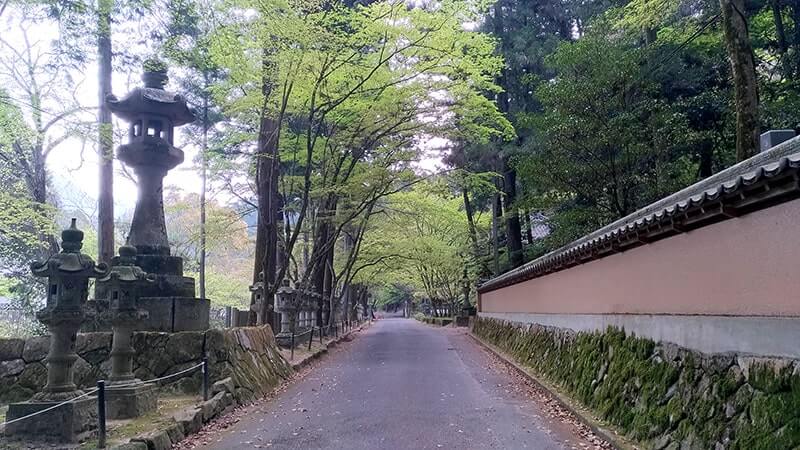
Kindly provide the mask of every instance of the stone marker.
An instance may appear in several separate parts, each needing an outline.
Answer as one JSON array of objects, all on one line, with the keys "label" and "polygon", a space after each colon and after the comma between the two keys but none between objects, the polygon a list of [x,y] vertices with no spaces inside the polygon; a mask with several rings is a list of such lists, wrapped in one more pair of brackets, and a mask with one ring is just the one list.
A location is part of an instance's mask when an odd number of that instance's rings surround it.
[{"label": "stone marker", "polygon": [[154,385],[144,383],[134,377],[133,370],[133,359],[135,352],[131,343],[133,332],[142,321],[147,318],[149,312],[138,309],[137,300],[142,287],[155,282],[155,277],[146,273],[136,265],[136,247],[126,245],[119,248],[119,257],[114,258],[114,264],[108,276],[101,280],[107,284],[111,301],[110,306],[113,328],[113,337],[111,355],[111,373],[106,391],[106,414],[111,419],[126,419],[136,417],[155,410],[157,406],[157,397]]},{"label": "stone marker", "polygon": [[[33,275],[48,278],[46,307],[36,313],[38,320],[47,325],[50,335],[49,353],[46,358],[47,368],[47,383],[41,392],[34,395],[30,402],[10,404],[5,420],[11,421],[49,408],[65,401],[80,397],[85,393],[78,389],[73,378],[73,367],[78,357],[75,350],[77,333],[85,316],[84,306],[88,296],[88,279],[105,277],[108,272],[106,264],[95,264],[91,257],[80,252],[84,233],[76,227],[76,220],[72,219],[71,227],[62,232],[62,250],[45,261],[31,263]],[[75,442],[97,426],[97,401],[95,397],[84,397],[46,412],[7,425],[5,431],[8,436],[36,440],[56,440],[60,442]]]},{"label": "stone marker", "polygon": [[[209,300],[195,298],[195,279],[183,276],[183,260],[176,256],[171,256],[165,222],[163,202],[163,179],[168,172],[184,161],[184,152],[173,145],[175,128],[195,120],[183,97],[163,90],[167,79],[166,68],[146,71],[143,75],[144,87],[137,88],[120,100],[111,95],[105,100],[113,113],[130,124],[128,143],[117,148],[117,157],[135,172],[138,179],[139,194],[126,244],[137,248],[136,265],[146,272],[155,275],[157,281],[141,288],[138,306],[149,312],[148,318],[143,320],[138,328],[144,331],[198,331],[207,329],[209,324]],[[150,61],[146,66],[161,65]]]}]

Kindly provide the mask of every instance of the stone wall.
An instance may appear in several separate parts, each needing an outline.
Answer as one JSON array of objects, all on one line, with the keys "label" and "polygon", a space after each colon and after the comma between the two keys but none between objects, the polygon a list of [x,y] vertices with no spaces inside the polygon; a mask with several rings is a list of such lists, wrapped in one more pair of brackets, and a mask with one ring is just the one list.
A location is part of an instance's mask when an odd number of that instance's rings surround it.
[{"label": "stone wall", "polygon": [[746,450],[769,449],[793,449],[800,447],[800,360],[757,358],[727,353],[705,354],[673,345],[636,337],[612,327],[603,332],[575,332],[569,329],[549,327],[533,324],[520,324],[488,318],[477,318],[473,331],[476,335],[511,355],[520,363],[529,367],[544,380],[553,384],[595,412],[597,416],[615,425],[631,438],[655,449],[735,449]]},{"label": "stone wall", "polygon": [[[133,344],[137,353],[134,363],[134,373],[140,379],[149,380],[169,375],[200,363],[205,352],[209,359],[211,383],[229,377],[234,380],[236,401],[243,402],[264,394],[292,372],[291,367],[278,352],[273,334],[269,326],[248,328],[214,329],[203,332],[190,331],[175,333],[139,332],[134,334]],[[26,400],[35,392],[41,389],[46,381],[46,369],[44,361],[49,345],[49,336],[26,339],[0,339],[0,403]],[[97,380],[107,378],[110,371],[111,332],[79,333],[75,348],[79,356],[74,368],[76,382],[81,387],[93,387]],[[201,385],[201,372],[197,370],[169,380],[165,386],[178,391],[190,393],[199,392]]]}]

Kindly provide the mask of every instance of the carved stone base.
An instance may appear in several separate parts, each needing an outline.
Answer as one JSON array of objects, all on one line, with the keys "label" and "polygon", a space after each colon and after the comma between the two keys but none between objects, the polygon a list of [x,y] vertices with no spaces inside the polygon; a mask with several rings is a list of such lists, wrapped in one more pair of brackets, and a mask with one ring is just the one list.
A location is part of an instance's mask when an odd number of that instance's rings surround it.
[{"label": "carved stone base", "polygon": [[105,392],[106,398],[106,416],[110,419],[128,419],[138,417],[153,411],[157,410],[157,392],[155,388],[152,384],[145,384],[144,383],[134,386],[116,388],[112,385],[108,386]]},{"label": "carved stone base", "polygon": [[[92,435],[97,426],[97,397],[87,397],[71,403],[64,404],[49,411],[9,424],[5,428],[5,435],[12,439],[39,442],[75,443]],[[10,404],[6,416],[6,420],[10,421],[54,406],[59,403],[51,402],[23,402]]]}]

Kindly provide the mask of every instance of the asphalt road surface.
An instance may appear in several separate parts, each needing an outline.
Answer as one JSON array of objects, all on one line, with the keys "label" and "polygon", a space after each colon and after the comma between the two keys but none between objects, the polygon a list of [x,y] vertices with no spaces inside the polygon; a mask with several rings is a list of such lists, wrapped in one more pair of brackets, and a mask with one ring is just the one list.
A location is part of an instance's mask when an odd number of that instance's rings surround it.
[{"label": "asphalt road surface", "polygon": [[244,412],[239,422],[213,436],[206,449],[376,449],[579,449],[594,448],[591,435],[545,400],[537,399],[516,375],[472,340],[463,329],[437,328],[408,319],[391,318],[378,321],[352,341],[335,348],[301,379],[295,382],[275,398],[252,407]]}]

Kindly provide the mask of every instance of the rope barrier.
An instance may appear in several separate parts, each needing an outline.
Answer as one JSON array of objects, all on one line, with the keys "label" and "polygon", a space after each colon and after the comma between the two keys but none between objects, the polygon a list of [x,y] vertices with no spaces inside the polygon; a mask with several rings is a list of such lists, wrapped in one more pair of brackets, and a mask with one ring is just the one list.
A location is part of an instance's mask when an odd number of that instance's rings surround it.
[{"label": "rope barrier", "polygon": [[81,395],[47,408],[28,415],[4,422],[0,424],[0,428],[3,428],[8,425],[31,417],[53,410],[59,407],[76,401],[81,398],[88,396],[98,391],[98,387],[88,391]]},{"label": "rope barrier", "polygon": [[133,386],[138,385],[142,383],[154,383],[170,378],[192,371],[198,368],[203,366],[203,362],[175,373],[158,378],[150,380],[134,382],[129,383],[125,384],[110,384],[108,388],[119,388]]},{"label": "rope barrier", "polygon": [[[0,429],[4,428],[6,425],[20,421],[55,409],[66,404],[74,402],[81,398],[86,397],[97,392],[100,388],[94,388],[78,396],[47,408],[25,416],[4,422],[0,424]],[[197,369],[203,366],[204,362],[172,374],[167,375],[159,378],[145,381],[134,382],[123,384],[118,384],[110,385],[109,388],[121,388],[139,385],[143,383],[156,383]]]}]

